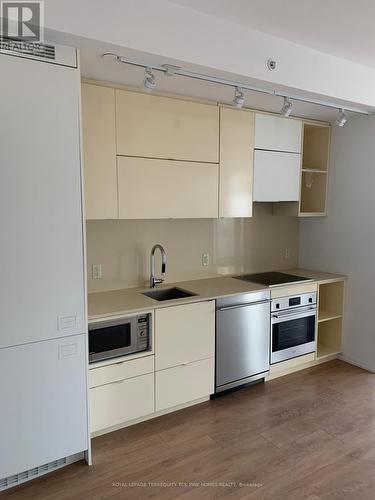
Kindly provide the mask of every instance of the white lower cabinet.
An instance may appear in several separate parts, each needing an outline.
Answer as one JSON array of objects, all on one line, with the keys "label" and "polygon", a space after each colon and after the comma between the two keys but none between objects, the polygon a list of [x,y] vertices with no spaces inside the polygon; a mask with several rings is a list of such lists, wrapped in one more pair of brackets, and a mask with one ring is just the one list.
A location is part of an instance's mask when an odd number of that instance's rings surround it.
[{"label": "white lower cabinet", "polygon": [[210,300],[205,302],[195,303],[163,308],[155,311],[155,326],[156,348],[155,362],[156,370],[156,411],[160,411],[193,401],[208,396],[214,392],[214,356],[215,334],[215,302]]},{"label": "white lower cabinet", "polygon": [[[90,369],[90,400],[91,432],[98,432],[150,414],[154,412],[154,385],[155,385],[153,356],[151,356],[102,367]],[[99,383],[103,385],[95,385]]]},{"label": "white lower cabinet", "polygon": [[154,317],[155,339],[155,354],[104,366],[91,367],[89,377],[90,389],[91,433],[102,433],[138,418],[149,417],[158,412],[193,402],[200,399],[209,397],[214,392],[215,340],[215,301],[205,301],[156,309]]},{"label": "white lower cabinet", "polygon": [[156,372],[156,411],[164,410],[169,408],[187,403],[208,396],[214,392],[214,358],[211,358],[203,360],[197,361]]}]

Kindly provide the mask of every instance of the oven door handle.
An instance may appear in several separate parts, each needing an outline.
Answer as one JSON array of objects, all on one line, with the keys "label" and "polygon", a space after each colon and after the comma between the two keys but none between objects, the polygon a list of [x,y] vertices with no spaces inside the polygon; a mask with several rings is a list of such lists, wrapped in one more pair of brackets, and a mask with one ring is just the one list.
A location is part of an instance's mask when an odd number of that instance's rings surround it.
[{"label": "oven door handle", "polygon": [[238,304],[230,306],[219,307],[217,310],[220,311],[224,311],[253,306],[265,304],[267,304],[271,302],[271,299],[266,299],[264,300],[263,300],[252,302],[242,304]]},{"label": "oven door handle", "polygon": [[[271,313],[271,319],[273,323],[278,322],[287,321],[295,319],[298,319],[311,316],[316,316],[317,310],[315,307],[309,307],[309,308],[302,311],[286,314]],[[276,320],[278,321],[273,321]]]}]

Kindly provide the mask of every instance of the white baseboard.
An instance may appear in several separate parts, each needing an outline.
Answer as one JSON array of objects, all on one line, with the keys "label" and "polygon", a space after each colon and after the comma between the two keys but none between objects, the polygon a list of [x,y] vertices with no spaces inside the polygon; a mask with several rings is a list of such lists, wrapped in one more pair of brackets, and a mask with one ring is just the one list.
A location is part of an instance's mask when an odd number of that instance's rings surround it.
[{"label": "white baseboard", "polygon": [[372,366],[368,364],[354,359],[353,359],[342,354],[338,356],[338,360],[339,359],[343,361],[366,370],[370,372],[375,373],[375,366]]}]

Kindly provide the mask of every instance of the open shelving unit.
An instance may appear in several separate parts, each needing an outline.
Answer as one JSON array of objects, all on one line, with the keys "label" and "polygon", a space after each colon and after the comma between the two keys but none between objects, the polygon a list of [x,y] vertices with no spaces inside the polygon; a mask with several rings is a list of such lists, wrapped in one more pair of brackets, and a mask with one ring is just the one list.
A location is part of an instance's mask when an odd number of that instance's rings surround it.
[{"label": "open shelving unit", "polygon": [[344,290],[345,282],[343,280],[319,284],[318,295],[318,314],[317,337],[317,347],[316,358],[319,360],[339,354],[342,348],[342,324],[344,301]]},{"label": "open shelving unit", "polygon": [[305,122],[303,129],[303,146],[301,176],[301,192],[299,208],[299,216],[321,216],[326,214],[326,207],[328,176],[330,143],[330,127],[327,125]]},{"label": "open shelving unit", "polygon": [[300,198],[299,202],[286,202],[274,203],[273,210],[275,215],[280,215],[306,217],[326,216],[327,191],[329,168],[330,144],[331,127],[328,123],[320,122],[303,121],[303,128],[300,181]]}]

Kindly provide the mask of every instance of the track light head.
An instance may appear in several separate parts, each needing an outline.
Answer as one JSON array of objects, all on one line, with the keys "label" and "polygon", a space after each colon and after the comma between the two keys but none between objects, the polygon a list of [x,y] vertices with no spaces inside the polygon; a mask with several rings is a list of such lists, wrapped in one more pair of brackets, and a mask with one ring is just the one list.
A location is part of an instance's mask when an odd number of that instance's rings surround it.
[{"label": "track light head", "polygon": [[152,68],[150,67],[146,67],[145,70],[143,82],[143,84],[146,90],[150,91],[154,90],[156,86],[156,82],[155,77],[152,71]]},{"label": "track light head", "polygon": [[346,123],[348,119],[344,109],[340,108],[337,117],[335,121],[335,124],[340,127],[343,127]]},{"label": "track light head", "polygon": [[233,101],[233,106],[237,108],[242,108],[242,107],[244,103],[245,99],[243,91],[240,87],[235,87],[235,93]]},{"label": "track light head", "polygon": [[286,117],[289,117],[292,111],[292,102],[289,98],[285,97],[284,96],[284,100],[283,105],[281,110],[281,114]]}]

